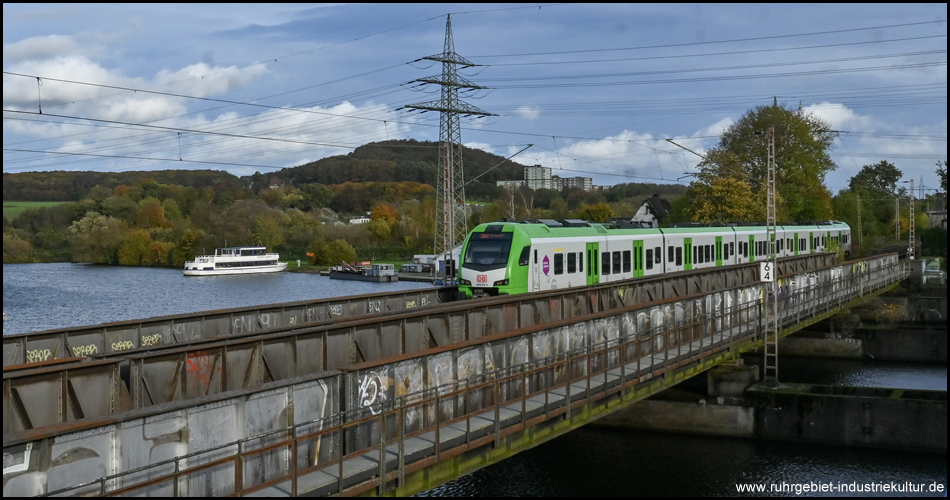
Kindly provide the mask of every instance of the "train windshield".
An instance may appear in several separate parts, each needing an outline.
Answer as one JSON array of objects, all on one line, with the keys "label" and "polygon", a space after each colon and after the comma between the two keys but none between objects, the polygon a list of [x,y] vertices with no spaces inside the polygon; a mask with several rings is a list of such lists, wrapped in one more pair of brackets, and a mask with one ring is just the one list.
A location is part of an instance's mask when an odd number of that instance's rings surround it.
[{"label": "train windshield", "polygon": [[472,235],[469,241],[464,258],[463,264],[486,268],[491,267],[500,267],[506,265],[509,257],[512,240],[512,233],[477,233]]}]

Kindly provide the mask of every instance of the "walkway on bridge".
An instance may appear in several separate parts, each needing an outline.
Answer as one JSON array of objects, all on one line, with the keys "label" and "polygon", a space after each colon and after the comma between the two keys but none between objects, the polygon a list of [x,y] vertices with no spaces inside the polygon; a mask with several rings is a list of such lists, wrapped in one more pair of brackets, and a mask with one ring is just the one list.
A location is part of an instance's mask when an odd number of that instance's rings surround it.
[{"label": "walkway on bridge", "polygon": [[[763,286],[748,284],[654,301],[624,300],[625,292],[612,292],[620,300],[602,301],[582,314],[560,313],[553,319],[522,327],[524,313],[505,323],[506,311],[525,311],[512,305],[518,298],[490,301],[501,312],[476,315],[497,330],[427,350],[411,351],[404,340],[396,354],[232,390],[221,384],[222,391],[119,413],[18,430],[8,435],[5,415],[4,495],[69,494],[230,495],[367,494],[406,495],[424,490],[552,438],[761,345]],[[888,289],[907,274],[896,256],[883,256],[783,277],[779,302],[785,334],[805,323],[819,320],[853,301]],[[31,377],[47,367],[19,371],[20,381]],[[546,310],[574,311],[548,296],[545,301],[561,304]],[[8,380],[18,380],[5,370],[5,398]],[[181,353],[169,352],[169,360],[181,360]],[[299,339],[300,332],[274,337]],[[598,295],[587,289],[588,305]]]}]

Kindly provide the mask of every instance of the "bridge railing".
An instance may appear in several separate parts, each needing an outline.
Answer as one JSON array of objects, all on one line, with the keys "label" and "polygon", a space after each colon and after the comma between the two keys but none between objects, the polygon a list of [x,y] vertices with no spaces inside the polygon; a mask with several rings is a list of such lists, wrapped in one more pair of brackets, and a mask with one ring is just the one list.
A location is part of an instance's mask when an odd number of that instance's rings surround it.
[{"label": "bridge railing", "polygon": [[[135,355],[172,347],[193,345],[276,333],[352,320],[368,316],[378,319],[382,316],[423,309],[452,307],[454,288],[446,287],[266,305],[133,320],[3,336],[3,366],[9,366],[68,357],[90,357]],[[525,296],[507,296],[482,299],[477,302],[486,306],[484,317],[476,319],[503,331],[510,328],[510,320],[499,311],[526,311],[537,316],[537,322],[560,320],[567,314],[579,315],[639,303],[750,284],[758,280],[758,263],[679,273],[668,276],[617,282]],[[835,254],[824,253],[778,260],[779,274],[793,274],[826,267],[838,263]],[[471,339],[448,325],[411,348],[413,352],[436,345],[422,345],[429,342],[445,345]],[[535,306],[540,301],[555,301],[557,308]],[[476,307],[470,300],[463,307]]]},{"label": "bridge railing", "polygon": [[[551,324],[481,338],[403,358],[377,360],[339,372],[252,390],[237,391],[160,410],[132,412],[109,420],[50,427],[4,439],[4,494],[155,494],[167,495],[270,494],[355,494],[372,490],[412,493],[413,475],[474,450],[529,448],[520,435],[526,428],[585,418],[594,406],[616,408],[663,389],[674,379],[667,374],[691,370],[697,373],[760,343],[763,287],[759,285],[580,316]],[[798,281],[786,283],[787,314],[817,314],[838,306],[821,287],[831,286],[839,305],[897,282],[904,275],[885,261],[841,270],[830,285]],[[76,457],[69,462],[57,458],[67,455]]]}]

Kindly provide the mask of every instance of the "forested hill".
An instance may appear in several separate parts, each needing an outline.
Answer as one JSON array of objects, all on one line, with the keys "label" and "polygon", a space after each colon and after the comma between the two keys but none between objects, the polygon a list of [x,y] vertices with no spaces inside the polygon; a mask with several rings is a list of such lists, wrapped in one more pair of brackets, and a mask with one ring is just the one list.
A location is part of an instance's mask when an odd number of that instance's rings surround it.
[{"label": "forested hill", "polygon": [[[297,185],[313,183],[332,185],[348,182],[396,182],[407,181],[433,185],[437,182],[439,147],[438,142],[410,140],[396,140],[367,144],[346,155],[333,156],[292,168],[283,169],[271,175],[263,172],[260,177],[276,176],[286,183]],[[474,183],[466,185],[466,195],[481,199],[494,192],[496,180],[522,179],[524,166],[491,153],[463,146],[463,172],[467,182],[478,177]]]},{"label": "forested hill", "polygon": [[[137,185],[148,178],[158,183],[200,188],[211,186],[218,188],[242,189],[253,186],[255,192],[269,185],[271,180],[278,179],[285,185],[296,186],[313,183],[329,185],[351,182],[391,182],[408,181],[434,185],[437,180],[439,146],[437,142],[409,140],[393,140],[361,146],[349,154],[329,157],[299,166],[272,172],[260,172],[241,178],[223,171],[199,170],[176,170],[115,172],[67,171],[3,173],[3,199],[7,201],[79,201],[97,185],[109,189],[122,185]],[[474,198],[485,198],[493,193],[496,180],[522,179],[524,166],[496,155],[479,150],[463,147],[463,169],[466,180],[478,179],[465,187],[467,196]]]},{"label": "forested hill", "polygon": [[86,171],[57,171],[10,173],[3,173],[3,201],[78,201],[87,196],[92,188],[98,185],[111,190],[120,185],[138,185],[145,179],[151,179],[158,183],[200,188],[225,184],[240,185],[240,179],[228,172],[207,170],[165,170],[155,171],[102,172]]}]

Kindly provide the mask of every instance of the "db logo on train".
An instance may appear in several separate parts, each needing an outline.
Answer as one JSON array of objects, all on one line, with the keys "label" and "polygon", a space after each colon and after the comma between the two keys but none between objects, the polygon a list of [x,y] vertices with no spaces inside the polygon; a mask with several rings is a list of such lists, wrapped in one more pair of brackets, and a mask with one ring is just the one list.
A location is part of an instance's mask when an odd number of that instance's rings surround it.
[{"label": "db logo on train", "polygon": [[478,274],[477,277],[476,282],[481,284],[486,283],[487,283],[487,275],[482,274]]}]

